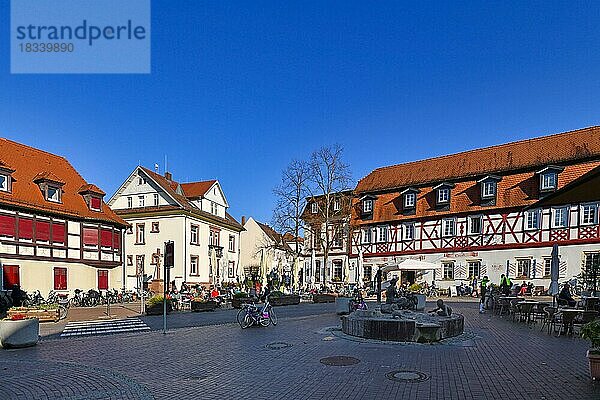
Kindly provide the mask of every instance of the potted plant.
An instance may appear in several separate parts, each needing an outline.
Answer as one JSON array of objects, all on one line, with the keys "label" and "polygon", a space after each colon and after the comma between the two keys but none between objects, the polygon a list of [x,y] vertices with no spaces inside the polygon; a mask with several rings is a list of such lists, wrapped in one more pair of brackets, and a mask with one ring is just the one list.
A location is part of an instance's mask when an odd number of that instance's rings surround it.
[{"label": "potted plant", "polygon": [[192,299],[191,304],[191,311],[195,312],[206,311],[213,311],[215,310],[217,306],[217,302],[213,300],[206,300],[202,298],[198,297]]},{"label": "potted plant", "polygon": [[27,347],[36,345],[39,339],[39,319],[28,317],[24,314],[15,314],[0,321],[0,343],[3,348],[14,348]]},{"label": "potted plant", "polygon": [[[146,304],[146,315],[159,315],[163,314],[163,295],[156,295],[151,297]],[[167,296],[167,303],[166,305],[167,309],[167,313],[169,313],[173,310],[171,297]]]},{"label": "potted plant", "polygon": [[232,307],[239,309],[243,303],[250,301],[250,298],[246,292],[237,292],[233,295],[232,302]]},{"label": "potted plant", "polygon": [[591,344],[591,348],[587,352],[587,356],[589,361],[590,371],[591,376],[593,380],[600,379],[600,318],[595,320],[587,323],[582,327],[581,332],[582,337],[589,340]]},{"label": "potted plant", "polygon": [[313,294],[313,302],[316,303],[334,303],[337,296],[335,294],[323,293],[317,293]]},{"label": "potted plant", "polygon": [[278,306],[293,305],[300,303],[300,296],[292,294],[287,295],[280,291],[273,291],[270,295],[269,300],[270,304],[274,306]]}]

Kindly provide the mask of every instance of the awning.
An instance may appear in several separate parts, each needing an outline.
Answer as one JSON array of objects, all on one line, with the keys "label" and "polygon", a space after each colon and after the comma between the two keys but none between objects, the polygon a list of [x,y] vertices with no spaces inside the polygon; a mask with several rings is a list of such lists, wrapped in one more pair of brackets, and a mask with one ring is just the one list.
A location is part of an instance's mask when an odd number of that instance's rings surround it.
[{"label": "awning", "polygon": [[428,262],[410,259],[407,259],[397,264],[387,265],[382,267],[382,272],[399,271],[397,270],[412,271],[434,270],[440,267],[436,264],[430,263]]}]

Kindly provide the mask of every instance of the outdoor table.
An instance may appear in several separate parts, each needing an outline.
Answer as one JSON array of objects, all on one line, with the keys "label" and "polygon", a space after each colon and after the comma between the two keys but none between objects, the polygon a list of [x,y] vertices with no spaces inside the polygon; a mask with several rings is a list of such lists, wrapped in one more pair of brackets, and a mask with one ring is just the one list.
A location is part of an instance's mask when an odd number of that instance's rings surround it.
[{"label": "outdoor table", "polygon": [[570,308],[563,308],[558,310],[563,314],[563,330],[560,334],[573,334],[574,322],[578,314],[582,313],[584,311],[580,309]]},{"label": "outdoor table", "polygon": [[537,301],[529,300],[525,300],[518,303],[521,307],[521,311],[525,321],[528,323],[532,322],[531,321],[531,315],[533,311],[535,306],[540,303]]},{"label": "outdoor table", "polygon": [[595,310],[600,302],[600,298],[599,297],[591,296],[587,296],[589,297],[584,297],[580,300],[583,302],[583,306],[586,311],[591,311]]}]

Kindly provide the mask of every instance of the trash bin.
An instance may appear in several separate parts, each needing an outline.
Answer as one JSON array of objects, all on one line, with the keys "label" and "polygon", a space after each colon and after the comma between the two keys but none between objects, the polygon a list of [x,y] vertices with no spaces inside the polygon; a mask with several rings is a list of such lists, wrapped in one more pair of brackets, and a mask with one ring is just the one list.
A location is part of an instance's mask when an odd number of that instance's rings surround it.
[{"label": "trash bin", "polygon": [[416,294],[415,296],[417,299],[416,311],[423,311],[425,310],[426,300],[426,295],[422,294]]},{"label": "trash bin", "polygon": [[351,298],[347,297],[337,297],[335,301],[336,309],[336,313],[339,315],[349,314],[350,310],[350,302]]}]

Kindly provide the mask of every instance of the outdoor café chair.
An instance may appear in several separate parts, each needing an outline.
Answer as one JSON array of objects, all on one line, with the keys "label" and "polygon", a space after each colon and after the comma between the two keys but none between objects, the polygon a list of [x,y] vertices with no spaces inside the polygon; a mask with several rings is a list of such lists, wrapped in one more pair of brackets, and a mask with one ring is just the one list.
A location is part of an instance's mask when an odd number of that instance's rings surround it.
[{"label": "outdoor caf\u00e9 chair", "polygon": [[547,328],[548,334],[552,333],[551,332],[551,329],[554,329],[557,322],[560,322],[559,316],[557,313],[557,308],[549,306],[547,306],[543,308],[545,315],[540,331],[542,331],[546,326]]},{"label": "outdoor caf\u00e9 chair", "polygon": [[560,311],[562,322],[562,334],[573,335],[574,331],[574,324],[579,314],[584,311],[575,312],[578,310],[570,309],[564,309]]},{"label": "outdoor caf\u00e9 chair", "polygon": [[579,314],[577,316],[574,321],[573,326],[578,329],[578,335],[580,332],[580,330],[583,325],[594,320],[598,317],[598,311],[593,310],[595,311],[583,311]]},{"label": "outdoor caf\u00e9 chair", "polygon": [[510,300],[510,307],[509,309],[514,321],[516,319],[520,320],[522,317],[521,305],[518,303],[522,300],[516,299],[512,299],[514,300]]},{"label": "outdoor caf\u00e9 chair", "polygon": [[546,316],[545,308],[550,306],[550,304],[548,303],[541,302],[536,305],[535,305],[533,313],[534,313],[534,319],[539,320],[544,320]]}]

